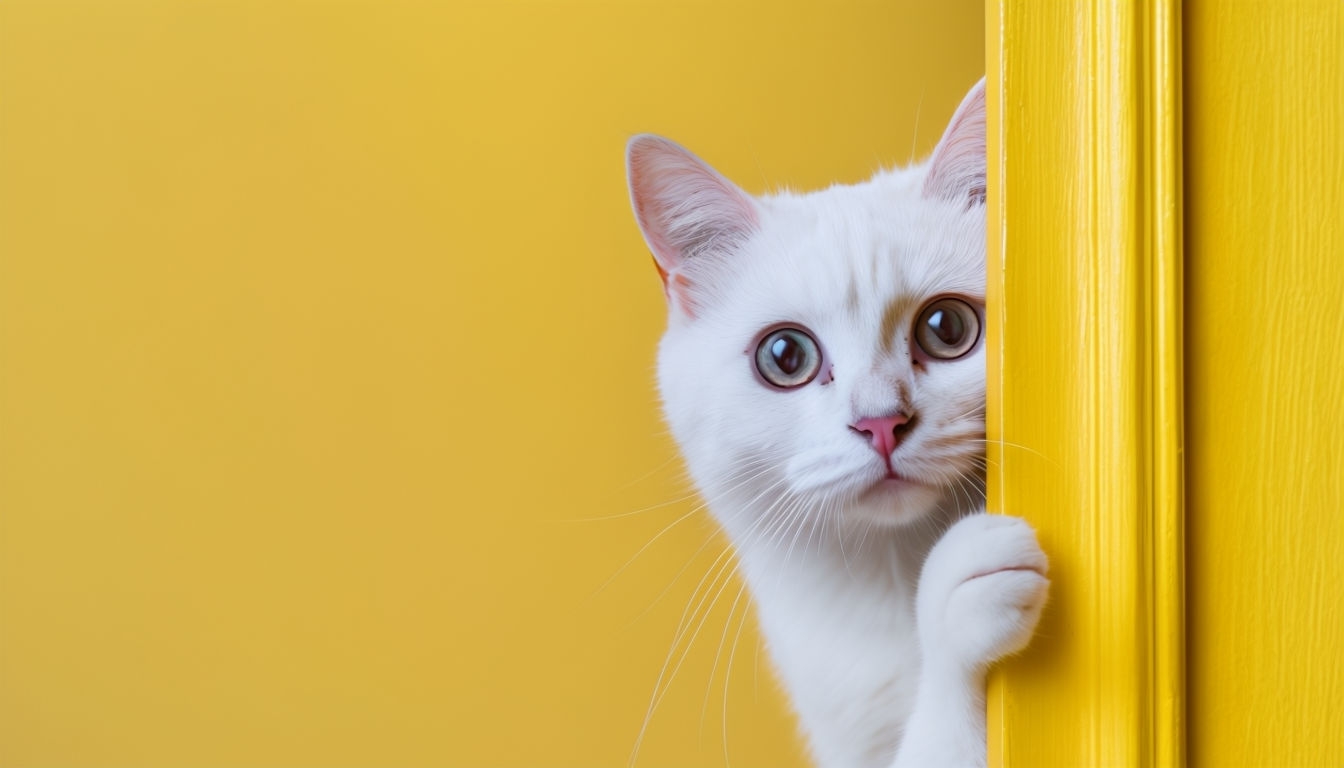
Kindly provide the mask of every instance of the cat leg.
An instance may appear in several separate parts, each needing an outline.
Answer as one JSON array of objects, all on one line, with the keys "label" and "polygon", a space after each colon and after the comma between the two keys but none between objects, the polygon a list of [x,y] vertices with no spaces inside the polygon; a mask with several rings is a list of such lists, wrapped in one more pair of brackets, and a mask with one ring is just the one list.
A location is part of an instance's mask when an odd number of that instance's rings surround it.
[{"label": "cat leg", "polygon": [[917,596],[917,623],[922,655],[919,687],[911,717],[906,723],[893,768],[976,768],[986,763],[984,682],[987,668],[993,661],[1026,647],[1039,618],[1048,590],[1047,561],[1030,526],[1022,519],[997,515],[975,514],[956,522],[932,549],[922,569]]}]

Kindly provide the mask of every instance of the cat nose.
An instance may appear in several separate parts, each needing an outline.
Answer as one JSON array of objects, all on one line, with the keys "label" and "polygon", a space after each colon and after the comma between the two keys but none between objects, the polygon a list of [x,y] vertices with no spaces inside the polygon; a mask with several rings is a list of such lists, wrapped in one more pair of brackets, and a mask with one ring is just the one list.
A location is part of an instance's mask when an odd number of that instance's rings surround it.
[{"label": "cat nose", "polygon": [[868,437],[874,450],[884,457],[888,457],[901,442],[910,428],[913,416],[898,412],[890,416],[861,418],[851,425],[851,429]]}]

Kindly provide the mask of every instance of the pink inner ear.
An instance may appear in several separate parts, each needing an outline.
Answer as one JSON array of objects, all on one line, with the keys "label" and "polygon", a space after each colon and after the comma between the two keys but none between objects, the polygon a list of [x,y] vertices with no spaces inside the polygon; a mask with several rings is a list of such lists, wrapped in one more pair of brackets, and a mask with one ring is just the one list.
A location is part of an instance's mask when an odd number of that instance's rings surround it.
[{"label": "pink inner ear", "polygon": [[688,151],[667,139],[650,135],[633,138],[627,148],[627,168],[632,204],[636,219],[651,250],[669,301],[690,315],[693,309],[692,286],[681,273],[686,261],[724,256],[747,237],[758,225],[757,214],[751,198]]},{"label": "pink inner ear", "polygon": [[697,307],[691,295],[691,282],[682,274],[678,273],[671,276],[671,280],[665,283],[665,292],[670,303],[676,305],[689,319],[697,316]]},{"label": "pink inner ear", "polygon": [[967,200],[969,204],[984,203],[986,191],[986,155],[985,84],[983,78],[965,97],[954,115],[934,152],[929,172],[925,180],[924,196]]},{"label": "pink inner ear", "polygon": [[665,298],[671,305],[676,307],[689,318],[694,318],[696,314],[696,308],[691,296],[689,279],[682,273],[670,273],[665,269],[655,256],[652,260],[662,282]]},{"label": "pink inner ear", "polygon": [[665,292],[667,291],[667,286],[669,277],[669,273],[664,269],[655,256],[652,260],[663,284]]}]

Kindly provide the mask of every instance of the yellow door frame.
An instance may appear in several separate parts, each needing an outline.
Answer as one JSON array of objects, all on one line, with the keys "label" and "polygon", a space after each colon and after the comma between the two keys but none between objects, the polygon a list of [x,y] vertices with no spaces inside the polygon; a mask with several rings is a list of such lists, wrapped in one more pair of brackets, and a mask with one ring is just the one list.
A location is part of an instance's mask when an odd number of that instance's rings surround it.
[{"label": "yellow door frame", "polygon": [[987,4],[989,150],[989,509],[1022,515],[1035,523],[1052,562],[1052,602],[1030,651],[992,678],[989,694],[989,748],[991,765],[1036,768],[1091,766],[1179,766],[1184,762],[1182,402],[1181,293],[1180,9],[1178,0],[1071,2],[991,0]]}]

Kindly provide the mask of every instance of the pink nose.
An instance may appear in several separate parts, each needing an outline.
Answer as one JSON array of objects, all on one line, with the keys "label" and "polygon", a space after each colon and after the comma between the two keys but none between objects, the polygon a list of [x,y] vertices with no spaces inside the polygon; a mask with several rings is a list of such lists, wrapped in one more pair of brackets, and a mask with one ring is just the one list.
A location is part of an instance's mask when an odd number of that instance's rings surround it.
[{"label": "pink nose", "polygon": [[889,457],[892,452],[901,442],[907,430],[911,417],[903,413],[897,413],[889,416],[862,418],[851,425],[851,429],[868,436],[875,451],[884,457]]}]

